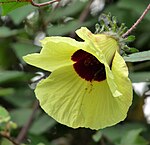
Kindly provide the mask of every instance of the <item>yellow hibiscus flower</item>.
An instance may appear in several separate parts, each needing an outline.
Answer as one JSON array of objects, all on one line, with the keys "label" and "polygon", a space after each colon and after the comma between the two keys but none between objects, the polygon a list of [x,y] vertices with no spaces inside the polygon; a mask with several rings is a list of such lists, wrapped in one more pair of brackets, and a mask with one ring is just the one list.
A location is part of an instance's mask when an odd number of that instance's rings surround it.
[{"label": "yellow hibiscus flower", "polygon": [[86,27],[82,27],[76,31],[77,35],[85,41],[80,42],[68,37],[48,37],[41,41],[43,47],[40,53],[29,54],[23,58],[29,64],[43,69],[52,72],[49,77],[39,82],[35,90],[36,97],[37,97],[43,110],[57,121],[70,127],[76,128],[81,127],[89,128],[94,129],[98,129],[113,125],[125,119],[129,108],[132,102],[132,86],[130,81],[128,77],[128,70],[125,62],[118,52],[119,52],[119,46],[117,40],[110,36],[106,34],[92,34]]}]

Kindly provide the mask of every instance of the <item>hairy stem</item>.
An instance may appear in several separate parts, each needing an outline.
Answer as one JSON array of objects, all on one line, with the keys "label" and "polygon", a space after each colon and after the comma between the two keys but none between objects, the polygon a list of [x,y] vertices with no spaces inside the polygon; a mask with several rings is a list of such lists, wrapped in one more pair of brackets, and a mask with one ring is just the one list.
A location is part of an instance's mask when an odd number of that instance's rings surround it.
[{"label": "hairy stem", "polygon": [[149,4],[140,17],[128,31],[121,36],[124,37],[125,37],[129,35],[136,27],[143,19],[150,9],[150,4]]}]

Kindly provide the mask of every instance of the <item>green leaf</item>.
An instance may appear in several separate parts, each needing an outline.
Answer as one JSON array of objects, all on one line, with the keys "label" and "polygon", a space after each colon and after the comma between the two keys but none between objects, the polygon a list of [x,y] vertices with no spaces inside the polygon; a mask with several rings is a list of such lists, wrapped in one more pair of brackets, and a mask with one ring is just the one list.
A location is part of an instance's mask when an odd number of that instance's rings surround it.
[{"label": "green leaf", "polygon": [[71,32],[73,32],[77,29],[82,26],[88,26],[95,25],[93,24],[97,22],[93,19],[92,20],[82,23],[81,23],[77,20],[69,21],[69,22],[65,24],[52,26],[48,29],[48,33],[50,36],[61,35],[65,35]]},{"label": "green leaf", "polygon": [[46,139],[46,135],[42,136],[41,135],[37,135],[29,134],[28,137],[29,141],[30,139],[31,141],[30,145],[38,145],[36,144],[40,145],[39,144],[49,145],[53,145],[55,144],[50,144],[48,140]]},{"label": "green leaf", "polygon": [[28,15],[32,12],[38,8],[31,5],[26,5],[22,7],[20,7],[18,8],[9,13],[9,15],[13,21],[16,25],[21,23],[27,16]]},{"label": "green leaf", "polygon": [[[149,38],[150,38],[150,33],[149,32],[150,31],[150,28],[149,29],[148,28],[146,28],[146,24],[142,23],[144,25],[140,27],[144,29],[138,31],[142,31],[143,33],[138,36],[138,40],[136,41],[135,47],[137,47],[137,48],[144,48],[146,46],[146,44],[148,44],[150,39]],[[148,47],[150,47],[148,46]],[[148,22],[147,22],[148,23]],[[143,27],[144,27],[144,28]],[[144,32],[145,31],[145,32]]]},{"label": "green leaf", "polygon": [[146,82],[150,81],[150,72],[131,72],[133,73],[129,73],[129,78],[130,78],[132,82]]},{"label": "green leaf", "polygon": [[14,93],[10,95],[3,97],[3,99],[15,106],[20,107],[27,107],[31,106],[33,102],[35,99],[34,93],[33,90],[31,90],[28,86],[24,87],[18,87],[18,85],[16,90],[14,87]]},{"label": "green leaf", "polygon": [[45,132],[49,129],[53,127],[54,127],[54,126],[56,123],[56,121],[47,115],[45,115],[45,114],[41,116],[37,119],[36,120],[31,127],[29,131],[30,131],[30,133],[37,135],[41,134]]},{"label": "green leaf", "polygon": [[36,145],[46,145],[43,143],[39,143]]},{"label": "green leaf", "polygon": [[[10,2],[8,0],[2,0],[2,2],[6,2],[6,3],[1,4],[2,5],[2,15],[5,15],[8,14],[9,12],[23,6],[29,4],[28,2]],[[8,2],[8,3],[7,3]]]},{"label": "green leaf", "polygon": [[87,3],[79,0],[73,0],[71,4],[67,6],[62,8],[56,9],[53,11],[52,12],[50,15],[46,16],[48,22],[50,19],[51,23],[53,21],[59,20],[57,19],[63,19],[61,18],[65,17],[69,16],[70,17],[76,14],[77,13],[79,13],[82,9],[83,11],[83,9],[86,4]]},{"label": "green leaf", "polygon": [[79,28],[81,24],[80,25],[79,21],[73,21],[69,22],[63,25],[53,26],[48,29],[48,33],[50,36],[59,35],[64,35],[70,33],[68,32],[73,32],[74,31],[78,28]]},{"label": "green leaf", "polygon": [[10,45],[11,41],[12,38],[8,38],[2,39],[0,37],[0,69],[2,70],[9,69],[14,65],[17,63],[16,60],[14,53],[13,53]]},{"label": "green leaf", "polygon": [[[122,140],[120,139],[124,137],[124,133],[125,134],[129,131],[136,129],[141,129],[141,127],[144,131],[145,130],[145,126],[143,124],[135,123],[127,123],[123,125],[118,125],[106,128],[102,130],[101,129],[102,134],[112,141],[113,142],[118,143],[118,141]],[[126,144],[124,145],[128,145],[130,144]],[[130,145],[132,145],[131,143]]]},{"label": "green leaf", "polygon": [[19,126],[17,127],[22,127],[28,120],[32,113],[32,109],[28,109],[24,108],[23,109],[19,108],[21,109],[16,109],[10,112],[11,117],[12,121],[17,122],[15,123]]},{"label": "green leaf", "polygon": [[25,63],[23,59],[21,58],[24,56],[30,53],[37,52],[41,49],[37,46],[33,45],[33,43],[27,41],[26,43],[21,42],[15,43],[12,44],[12,46],[18,58],[21,62],[23,65]]},{"label": "green leaf", "polygon": [[23,72],[15,71],[1,71],[0,74],[0,84],[10,82],[17,81],[26,80],[30,78],[31,76],[30,75]]},{"label": "green leaf", "polygon": [[150,49],[149,51],[145,51],[132,54],[129,55],[124,57],[124,60],[127,62],[135,62],[146,61],[150,60]]},{"label": "green leaf", "polygon": [[0,106],[0,123],[7,122],[10,120],[10,116],[8,112],[4,107]]},{"label": "green leaf", "polygon": [[12,88],[0,88],[0,96],[7,96],[12,94],[16,91]]},{"label": "green leaf", "polygon": [[[149,3],[149,1],[134,0],[130,1],[132,0],[120,0],[117,5],[117,6],[121,8],[132,9],[130,10],[135,11],[140,17],[141,14],[145,9],[148,5]],[[150,20],[150,15],[148,12],[147,15],[144,17],[149,20]],[[133,9],[133,5],[134,6],[137,5],[135,6],[139,8],[137,9]]]},{"label": "green leaf", "polygon": [[126,145],[124,144],[129,145],[148,145],[148,141],[146,141],[143,137],[139,135],[143,130],[144,129],[136,129],[132,130],[126,133],[122,139],[121,140],[120,145]]},{"label": "green leaf", "polygon": [[7,139],[3,138],[1,142],[1,145],[14,145],[12,142]]},{"label": "green leaf", "polygon": [[0,27],[0,38],[3,38],[12,36],[17,34],[19,32],[16,30],[11,30],[7,27],[3,26],[4,27]]}]

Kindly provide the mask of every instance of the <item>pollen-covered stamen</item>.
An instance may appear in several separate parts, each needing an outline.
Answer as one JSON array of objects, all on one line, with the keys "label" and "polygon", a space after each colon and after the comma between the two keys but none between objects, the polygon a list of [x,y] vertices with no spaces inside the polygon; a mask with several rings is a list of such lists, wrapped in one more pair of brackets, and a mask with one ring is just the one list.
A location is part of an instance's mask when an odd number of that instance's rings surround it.
[{"label": "pollen-covered stamen", "polygon": [[96,57],[89,53],[80,49],[81,50],[76,51],[72,56],[71,59],[77,63],[72,64],[74,65],[73,66],[78,75],[82,78],[88,81],[102,81],[106,79],[105,66],[101,63],[100,63]]}]

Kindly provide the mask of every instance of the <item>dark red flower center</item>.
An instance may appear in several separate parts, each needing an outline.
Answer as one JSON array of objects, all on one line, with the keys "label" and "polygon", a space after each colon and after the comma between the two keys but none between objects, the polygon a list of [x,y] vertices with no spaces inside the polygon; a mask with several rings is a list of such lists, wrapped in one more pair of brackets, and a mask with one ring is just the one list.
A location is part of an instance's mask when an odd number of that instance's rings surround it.
[{"label": "dark red flower center", "polygon": [[78,75],[82,78],[86,80],[91,82],[92,81],[102,81],[106,79],[106,75],[105,68],[104,64],[100,63],[98,59],[96,57],[89,53],[80,49],[81,50],[78,50],[73,54],[71,58],[71,59],[76,62],[73,65],[74,68]]}]

